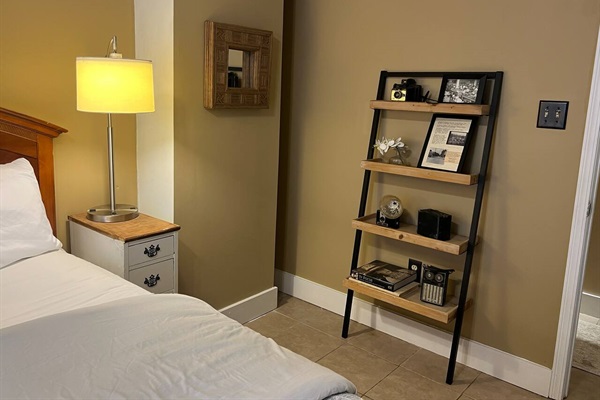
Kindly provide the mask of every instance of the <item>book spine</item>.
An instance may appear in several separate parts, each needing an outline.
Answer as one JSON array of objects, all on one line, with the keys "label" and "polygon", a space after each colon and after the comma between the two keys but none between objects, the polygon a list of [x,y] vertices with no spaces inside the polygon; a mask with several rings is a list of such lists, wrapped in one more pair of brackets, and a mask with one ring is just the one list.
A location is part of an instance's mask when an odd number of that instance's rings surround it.
[{"label": "book spine", "polygon": [[377,287],[385,289],[389,291],[393,291],[395,290],[392,284],[382,282],[373,278],[360,273],[357,273],[355,277],[355,279],[356,279],[362,282],[370,284]]}]

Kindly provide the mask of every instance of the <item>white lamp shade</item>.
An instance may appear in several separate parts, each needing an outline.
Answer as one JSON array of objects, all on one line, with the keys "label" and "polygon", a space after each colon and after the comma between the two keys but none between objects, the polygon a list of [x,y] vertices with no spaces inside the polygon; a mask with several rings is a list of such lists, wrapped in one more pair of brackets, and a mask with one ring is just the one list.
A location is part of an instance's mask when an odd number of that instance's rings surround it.
[{"label": "white lamp shade", "polygon": [[77,110],[81,111],[103,113],[141,113],[154,111],[153,67],[151,61],[141,60],[107,58],[77,57],[76,62],[77,102]]}]

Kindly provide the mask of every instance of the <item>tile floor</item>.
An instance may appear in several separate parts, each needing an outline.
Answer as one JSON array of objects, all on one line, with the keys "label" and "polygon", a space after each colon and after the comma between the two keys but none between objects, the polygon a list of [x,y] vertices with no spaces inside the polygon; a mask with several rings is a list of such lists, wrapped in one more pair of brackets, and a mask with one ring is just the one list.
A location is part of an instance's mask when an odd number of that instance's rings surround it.
[{"label": "tile floor", "polygon": [[[271,312],[246,324],[250,328],[274,340],[281,345],[337,372],[353,382],[364,400],[424,400],[515,400],[542,399],[542,397],[463,365],[457,363],[454,384],[450,385],[444,384],[448,359],[393,337],[352,321],[348,340],[340,337],[342,317],[296,298],[280,293],[278,308]],[[600,400],[600,377],[573,368],[568,400]]]}]

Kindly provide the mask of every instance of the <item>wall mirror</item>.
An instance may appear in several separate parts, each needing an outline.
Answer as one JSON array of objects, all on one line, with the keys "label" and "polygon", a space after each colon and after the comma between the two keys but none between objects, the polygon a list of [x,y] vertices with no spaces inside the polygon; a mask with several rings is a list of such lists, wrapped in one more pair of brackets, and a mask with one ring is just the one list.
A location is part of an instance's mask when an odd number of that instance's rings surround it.
[{"label": "wall mirror", "polygon": [[269,96],[272,32],[210,21],[205,21],[205,65],[204,88],[204,107],[208,109],[231,108],[269,108]]}]

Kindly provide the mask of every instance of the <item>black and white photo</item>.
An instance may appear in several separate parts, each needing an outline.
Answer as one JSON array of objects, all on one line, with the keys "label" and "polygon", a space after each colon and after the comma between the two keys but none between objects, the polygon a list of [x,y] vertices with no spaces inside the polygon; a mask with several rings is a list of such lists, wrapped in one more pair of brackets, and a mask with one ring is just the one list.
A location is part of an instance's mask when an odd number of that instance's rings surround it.
[{"label": "black and white photo", "polygon": [[464,146],[466,142],[467,132],[450,131],[448,137],[447,144],[452,145]]},{"label": "black and white photo", "polygon": [[447,150],[446,149],[438,148],[431,148],[428,152],[427,158],[427,162],[432,164],[443,165]]},{"label": "black and white photo", "polygon": [[446,75],[443,79],[438,102],[443,103],[481,104],[482,102],[486,79],[485,75],[469,76],[456,76]]}]

